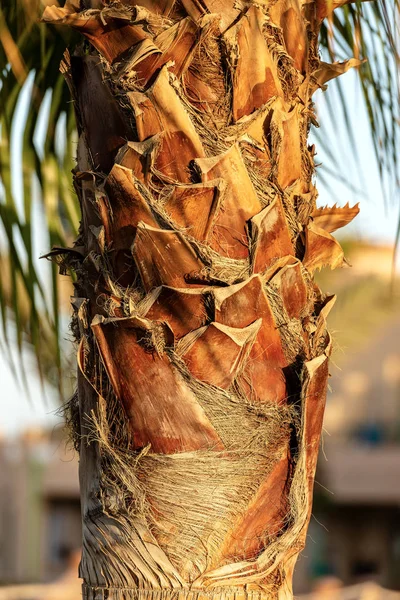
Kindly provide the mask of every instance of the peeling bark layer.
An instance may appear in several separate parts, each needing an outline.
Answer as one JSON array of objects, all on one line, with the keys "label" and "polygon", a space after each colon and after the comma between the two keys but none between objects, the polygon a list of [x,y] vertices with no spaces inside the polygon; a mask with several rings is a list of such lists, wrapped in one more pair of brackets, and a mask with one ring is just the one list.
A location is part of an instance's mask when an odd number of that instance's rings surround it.
[{"label": "peeling bark layer", "polygon": [[313,273],[324,266],[339,267],[345,262],[343,251],[331,233],[353,219],[359,207],[317,208],[313,182],[313,149],[307,148],[307,133],[314,118],[311,94],[358,61],[328,66],[318,60],[318,25],[329,10],[322,1],[278,0],[272,5],[215,0],[126,0],[109,4],[100,0],[75,0],[45,10],[44,20],[73,27],[85,36],[85,42],[61,63],[75,103],[80,138],[74,178],[82,209],[81,231],[74,250],[63,257],[76,272],[74,331],[79,342],[79,423],[83,520],[83,552],[81,568],[86,600],[144,598],[234,599],[290,597],[294,562],[303,545],[311,510],[313,483],[322,424],[331,342],[325,319],[335,299],[324,295],[313,282]]}]

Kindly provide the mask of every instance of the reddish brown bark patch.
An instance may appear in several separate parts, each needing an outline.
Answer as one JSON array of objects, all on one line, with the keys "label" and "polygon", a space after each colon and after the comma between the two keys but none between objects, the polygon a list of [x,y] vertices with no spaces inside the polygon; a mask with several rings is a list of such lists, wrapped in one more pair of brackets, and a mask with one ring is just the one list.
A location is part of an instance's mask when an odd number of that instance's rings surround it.
[{"label": "reddish brown bark patch", "polygon": [[288,226],[280,198],[277,197],[272,203],[251,219],[249,226],[252,250],[251,254],[252,272],[257,273],[265,271],[274,261],[285,256],[294,254],[294,248],[290,236]]},{"label": "reddish brown bark patch", "polygon": [[213,323],[189,334],[181,340],[177,350],[182,356],[191,374],[196,378],[206,383],[225,389],[229,388],[243,367],[261,324],[261,319],[245,328],[236,328]]},{"label": "reddish brown bark patch", "polygon": [[213,291],[215,306],[215,320],[229,326],[245,327],[260,317],[263,321],[251,350],[240,381],[244,388],[249,399],[256,402],[274,403],[281,404],[286,401],[287,394],[285,378],[282,370],[288,363],[283,351],[282,342],[271,308],[264,290],[261,278],[257,275],[252,277],[243,283]]},{"label": "reddish brown bark patch", "polygon": [[133,438],[133,448],[140,448],[150,444],[153,452],[168,453],[207,449],[222,450],[222,444],[219,437],[192,393],[172,365],[166,355],[161,356],[154,350],[150,350],[141,342],[148,332],[146,321],[136,319],[104,319],[96,318],[92,326],[104,365],[116,395],[123,405],[129,421],[129,425]]},{"label": "reddish brown bark patch", "polygon": [[186,232],[193,237],[203,242],[207,241],[209,234],[212,229],[220,203],[220,199],[224,189],[223,180],[219,179],[203,184],[197,184],[175,187],[172,193],[165,202],[164,207],[166,211],[177,225],[186,229]]},{"label": "reddish brown bark patch", "polygon": [[138,269],[145,289],[149,292],[152,288],[166,285],[171,287],[182,288],[191,285],[199,286],[189,283],[190,278],[195,278],[203,270],[204,265],[197,256],[192,248],[179,232],[159,229],[140,223],[138,227],[132,251]]},{"label": "reddish brown bark patch", "polygon": [[202,290],[184,289],[179,289],[163,286],[152,293],[154,299],[149,309],[145,312],[144,316],[148,319],[167,322],[173,332],[176,339],[180,338],[192,331],[199,328],[205,324],[207,317],[204,299],[204,294]]}]

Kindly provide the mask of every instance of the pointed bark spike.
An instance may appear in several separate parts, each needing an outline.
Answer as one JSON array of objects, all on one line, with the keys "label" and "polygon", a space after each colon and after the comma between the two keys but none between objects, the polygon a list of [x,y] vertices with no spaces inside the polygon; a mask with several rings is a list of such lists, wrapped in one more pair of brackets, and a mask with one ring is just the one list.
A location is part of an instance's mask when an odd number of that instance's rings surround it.
[{"label": "pointed bark spike", "polygon": [[198,274],[205,267],[192,248],[179,232],[160,229],[139,223],[136,236],[132,248],[132,252],[144,286],[147,291],[163,285],[179,288],[192,286],[201,287],[197,284],[191,284],[187,281]]},{"label": "pointed bark spike", "polygon": [[302,274],[300,261],[295,261],[294,264],[290,264],[283,267],[274,275],[270,281],[274,284],[278,286],[283,303],[289,318],[294,318],[299,319],[304,312],[307,306],[307,287]]},{"label": "pointed bark spike", "polygon": [[311,215],[314,223],[318,228],[323,229],[329,233],[331,233],[348,224],[359,214],[359,203],[350,208],[348,204],[343,207],[339,207],[335,205],[332,207],[325,207],[317,208]]},{"label": "pointed bark spike", "polygon": [[254,275],[244,282],[212,291],[215,308],[215,321],[231,326],[245,327],[258,318],[262,318],[262,323],[254,344],[251,349],[248,361],[240,380],[250,400],[257,402],[274,403],[283,404],[287,397],[286,383],[282,369],[289,365],[283,351],[282,341],[268,300],[263,285],[262,278],[258,275]]},{"label": "pointed bark spike", "polygon": [[272,153],[273,162],[277,163],[277,168],[276,179],[283,190],[301,178],[302,168],[301,137],[299,108],[295,107],[289,111],[287,106],[280,99],[276,104],[273,111],[271,123]]},{"label": "pointed bark spike", "polygon": [[242,369],[261,325],[261,318],[245,328],[231,327],[217,323],[213,323],[189,334],[180,340],[176,350],[183,358],[191,374],[196,378],[206,383],[225,389],[229,388]]},{"label": "pointed bark spike", "polygon": [[288,255],[294,255],[294,250],[282,204],[278,195],[275,200],[258,214],[250,220],[249,227],[251,242],[251,256],[252,272],[257,273],[265,271],[274,261]]},{"label": "pointed bark spike", "polygon": [[296,0],[283,0],[270,6],[270,16],[273,23],[282,28],[282,32],[287,52],[292,58],[295,66],[300,72],[304,72],[306,68],[306,64],[308,51],[307,35],[305,23],[301,13],[301,3]]},{"label": "pointed bark spike", "polygon": [[77,107],[78,130],[84,132],[90,158],[92,165],[92,170],[96,171],[109,172],[113,166],[115,157],[119,148],[126,143],[126,139],[132,139],[133,135],[132,127],[127,123],[115,98],[107,84],[103,79],[103,72],[101,63],[98,57],[90,55],[80,56],[71,56],[71,75]]},{"label": "pointed bark spike", "polygon": [[254,140],[255,145],[261,149],[266,149],[267,131],[268,130],[271,118],[273,108],[276,103],[273,99],[271,102],[257,110],[250,115],[242,117],[240,120],[240,124],[245,126],[246,135]]},{"label": "pointed bark spike", "polygon": [[336,295],[331,295],[326,298],[322,307],[321,308],[317,318],[315,329],[312,339],[312,345],[314,354],[321,354],[323,353],[329,357],[331,350],[331,340],[330,335],[327,329],[327,318],[336,301]]},{"label": "pointed bark spike", "polygon": [[342,266],[345,262],[343,249],[337,240],[331,234],[311,223],[305,229],[305,254],[302,262],[307,269],[312,272],[325,266],[329,266],[332,269]]},{"label": "pointed bark spike", "polygon": [[190,64],[193,53],[201,37],[202,30],[191,18],[185,18],[155,36],[153,40],[145,39],[136,45],[126,63],[121,66],[121,73],[128,74],[134,74],[136,86],[143,89],[147,86],[157,72],[168,63],[169,70],[179,78],[186,72]]},{"label": "pointed bark spike", "polygon": [[176,339],[179,339],[193,330],[204,326],[207,320],[204,293],[202,289],[179,289],[166,286],[156,289],[150,304],[146,309],[143,316],[148,319],[167,322],[173,332]]},{"label": "pointed bark spike", "polygon": [[319,315],[320,316],[326,321],[327,318],[330,312],[333,308],[336,302],[337,296],[335,295],[331,295],[327,296],[321,309]]},{"label": "pointed bark spike", "polygon": [[246,133],[238,140],[241,146],[246,149],[246,153],[252,155],[252,168],[260,175],[258,176],[270,181],[272,165],[269,146],[267,142],[267,138],[272,111],[270,107],[270,103],[258,110],[248,117],[242,117],[238,123],[242,125],[246,125]]},{"label": "pointed bark spike", "polygon": [[131,170],[119,165],[115,164],[105,182],[105,186],[111,211],[105,207],[100,209],[104,225],[106,242],[112,254],[112,260],[115,272],[121,285],[129,285],[135,278],[135,269],[131,254],[131,248],[137,229],[138,223],[142,222],[152,226],[158,226],[145,199],[139,191]]},{"label": "pointed bark spike", "polygon": [[345,73],[352,68],[357,68],[367,61],[363,60],[359,60],[355,58],[350,59],[342,62],[331,63],[320,62],[320,66],[312,75],[319,87],[323,87],[329,81]]},{"label": "pointed bark spike", "polygon": [[199,172],[203,182],[209,182],[216,178],[222,178],[225,182],[227,187],[222,200],[220,209],[216,218],[211,241],[212,248],[224,256],[240,259],[248,257],[248,242],[246,232],[246,221],[261,210],[261,205],[248,174],[238,145],[234,144],[228,151],[211,158],[196,158],[195,165]]},{"label": "pointed bark spike", "polygon": [[153,452],[169,454],[176,452],[185,452],[202,449],[222,450],[222,444],[219,437],[192,393],[167,358],[150,352],[139,343],[148,326],[145,321],[138,319],[105,319],[98,318],[91,324],[103,362],[116,395],[123,405],[128,419],[133,438],[134,447],[138,449],[150,444]]},{"label": "pointed bark spike", "polygon": [[268,283],[278,272],[280,270],[287,266],[295,265],[298,261],[298,259],[291,255],[287,255],[279,259],[270,266],[266,271],[262,273],[262,279],[264,283]]},{"label": "pointed bark spike", "polygon": [[242,117],[248,115],[265,104],[272,98],[276,96],[284,96],[278,74],[277,64],[268,47],[264,36],[263,27],[266,18],[261,9],[252,5],[243,15],[238,23],[226,32],[225,39],[233,55],[238,55],[233,68],[233,117],[235,122]]},{"label": "pointed bark spike", "polygon": [[187,229],[187,233],[193,237],[203,242],[207,241],[207,239],[214,223],[220,206],[220,199],[223,194],[225,187],[223,179],[217,179],[206,183],[196,184],[185,186],[176,186],[171,194],[167,199],[164,205],[165,210],[171,217],[177,226]]},{"label": "pointed bark spike", "polygon": [[115,160],[116,163],[131,170],[135,178],[139,180],[142,183],[147,182],[153,164],[160,144],[161,139],[161,135],[156,135],[147,139],[143,142],[129,142],[120,149]]},{"label": "pointed bark spike", "polygon": [[[323,354],[304,364],[305,379],[303,389],[303,414],[302,418],[303,424],[302,438],[301,443],[305,457],[308,494],[308,517],[310,517],[312,508],[312,499],[313,487],[322,427],[323,418],[325,407],[329,372],[327,355]],[[305,540],[306,526],[303,529],[303,543]]]},{"label": "pointed bark spike", "polygon": [[156,158],[156,169],[170,181],[186,183],[190,183],[189,163],[196,157],[204,156],[203,146],[197,133],[177,93],[170,83],[168,69],[167,67],[163,67],[153,84],[145,94],[133,93],[128,94],[134,108],[138,133],[141,141],[157,133],[163,133],[161,146]]}]

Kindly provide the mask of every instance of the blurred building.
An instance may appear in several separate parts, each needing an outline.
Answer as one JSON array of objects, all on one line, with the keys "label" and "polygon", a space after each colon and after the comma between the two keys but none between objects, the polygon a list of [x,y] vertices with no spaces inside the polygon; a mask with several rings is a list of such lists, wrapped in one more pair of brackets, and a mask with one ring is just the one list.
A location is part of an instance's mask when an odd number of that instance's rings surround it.
[{"label": "blurred building", "polygon": [[400,590],[400,305],[398,295],[398,281],[392,286],[389,277],[392,267],[392,248],[358,248],[351,258],[353,270],[344,274],[339,271],[333,284],[329,286],[329,273],[322,287],[340,291],[340,298],[330,323],[336,348],[331,365],[331,376],[324,421],[323,446],[321,450],[315,486],[313,516],[309,529],[307,545],[298,564],[296,575],[296,591],[304,594],[324,579],[334,579],[347,586],[370,580],[386,588]]},{"label": "blurred building", "polygon": [[29,430],[17,439],[0,441],[0,584],[48,581],[57,578],[66,570],[72,554],[81,547],[81,526],[78,475],[78,463],[76,454],[68,449],[63,430],[55,430],[47,432],[39,430]]}]

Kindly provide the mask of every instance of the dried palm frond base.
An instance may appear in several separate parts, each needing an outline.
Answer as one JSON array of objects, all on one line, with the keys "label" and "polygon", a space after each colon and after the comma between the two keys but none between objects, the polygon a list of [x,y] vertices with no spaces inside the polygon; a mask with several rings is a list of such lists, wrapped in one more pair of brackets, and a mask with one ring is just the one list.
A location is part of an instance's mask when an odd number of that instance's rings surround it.
[{"label": "dried palm frond base", "polygon": [[108,2],[68,0],[64,8],[48,7],[43,20],[76,28],[87,38],[60,65],[73,96],[80,136],[74,180],[82,211],[81,233],[73,249],[54,249],[51,256],[76,272],[73,330],[78,343],[79,387],[71,421],[80,456],[83,526],[83,555],[80,569],[85,599],[199,599],[290,597],[294,562],[304,542],[311,511],[312,488],[322,424],[331,344],[325,321],[335,299],[324,295],[313,282],[313,271],[327,265],[336,268],[345,263],[343,251],[331,232],[350,221],[359,212],[357,207],[317,209],[313,182],[313,149],[307,148],[307,132],[314,121],[312,91],[358,62],[332,66],[319,62],[317,43],[323,0],[302,4],[296,0],[267,3],[180,0]]}]

